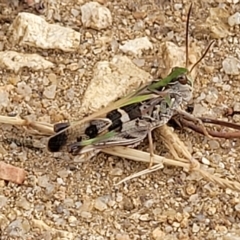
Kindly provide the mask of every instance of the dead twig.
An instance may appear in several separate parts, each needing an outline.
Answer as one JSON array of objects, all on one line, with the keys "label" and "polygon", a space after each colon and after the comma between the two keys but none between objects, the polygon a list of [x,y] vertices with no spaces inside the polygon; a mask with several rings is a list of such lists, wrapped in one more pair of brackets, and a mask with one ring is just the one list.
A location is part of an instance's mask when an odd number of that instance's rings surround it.
[{"label": "dead twig", "polygon": [[[203,130],[203,127],[200,125],[196,125],[194,121],[193,120],[181,115],[182,116],[177,116],[177,121],[181,126],[182,127],[186,127],[191,129],[198,133],[205,135],[205,129],[211,137],[222,138],[229,139],[236,138],[240,138],[240,131],[229,132],[215,131],[210,129],[206,129],[205,125]],[[240,126],[239,124],[231,123],[224,121],[215,119],[200,117],[199,119],[204,123],[212,124],[226,127],[234,129],[240,130]]]},{"label": "dead twig", "polygon": [[53,128],[52,124],[51,124],[44,122],[31,121],[24,119],[23,119],[18,116],[12,117],[4,116],[0,116],[0,123],[13,125],[16,126],[26,127],[34,130],[38,132],[40,133],[38,134],[45,134],[50,136],[50,135],[54,134]]},{"label": "dead twig", "polygon": [[181,118],[186,119],[192,122],[196,125],[197,125],[201,128],[204,135],[210,138],[212,138],[212,137],[208,132],[203,123],[201,119],[193,116],[193,115],[185,111],[179,109],[178,111],[177,109],[179,119],[181,122]]}]

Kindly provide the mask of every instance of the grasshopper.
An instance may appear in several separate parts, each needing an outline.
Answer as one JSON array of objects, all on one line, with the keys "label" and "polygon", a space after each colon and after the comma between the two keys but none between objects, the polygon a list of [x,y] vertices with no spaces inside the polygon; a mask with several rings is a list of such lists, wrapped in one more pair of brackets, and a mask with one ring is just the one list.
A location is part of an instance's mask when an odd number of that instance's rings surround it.
[{"label": "grasshopper", "polygon": [[[58,132],[48,140],[48,149],[53,152],[63,150],[67,147],[67,151],[72,152],[71,147],[75,146],[83,147],[90,144],[102,146],[125,145],[130,145],[140,141],[145,138],[147,130],[155,126],[167,123],[172,114],[169,115],[168,111],[174,108],[173,106],[181,102],[181,94],[177,93],[175,88],[179,88],[180,83],[177,78],[182,79],[182,73],[187,72],[182,68],[176,68],[167,78],[168,86],[165,86],[161,83],[159,87],[153,90],[149,90],[147,86],[141,88],[134,93],[116,102],[110,111],[111,106],[104,109],[94,116],[95,117],[90,116],[82,121],[69,125],[69,123],[59,123],[54,125],[54,131]],[[185,86],[189,89],[189,84]],[[73,153],[77,154],[76,149]],[[153,84],[158,83],[154,81]],[[175,77],[177,74],[178,78]]]},{"label": "grasshopper", "polygon": [[[188,75],[199,62],[204,58],[212,43],[208,47],[203,55],[194,65],[189,72],[187,68],[188,58],[188,31],[189,21],[192,5],[190,5],[187,19],[186,44],[186,68],[174,68],[170,74],[166,78],[156,80],[147,85],[142,87],[130,94],[98,112],[91,115],[77,122],[71,124],[67,123],[58,123],[54,125],[54,130],[56,134],[49,138],[48,145],[48,150],[54,152],[66,150],[74,155],[84,153],[96,149],[100,149],[107,147],[120,145],[135,146],[139,144],[147,135],[149,140],[150,156],[153,156],[153,145],[151,131],[167,123],[181,106],[188,103],[192,96],[193,85],[191,79]],[[150,163],[153,161],[150,158]]]}]

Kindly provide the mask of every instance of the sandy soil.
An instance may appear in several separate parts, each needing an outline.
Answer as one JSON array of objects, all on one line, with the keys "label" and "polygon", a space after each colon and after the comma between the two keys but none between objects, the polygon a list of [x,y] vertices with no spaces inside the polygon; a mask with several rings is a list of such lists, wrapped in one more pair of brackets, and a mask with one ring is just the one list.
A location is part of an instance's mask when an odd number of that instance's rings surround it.
[{"label": "sandy soil", "polygon": [[[228,189],[224,189],[201,178],[197,178],[179,168],[166,167],[162,170],[137,178],[117,186],[113,184],[134,173],[145,169],[148,165],[106,155],[101,153],[90,161],[81,163],[74,162],[74,158],[67,153],[56,154],[3,144],[8,153],[1,157],[7,162],[25,169],[28,173],[28,178],[22,186],[0,181],[0,223],[1,239],[120,239],[240,239],[240,197],[238,192]],[[110,60],[116,53],[110,50],[103,53],[95,51],[94,41],[83,56],[82,52],[67,53],[57,50],[46,50],[15,46],[10,48],[6,34],[10,25],[22,8],[22,2],[16,10],[3,1],[0,6],[0,28],[1,50],[15,50],[20,52],[37,53],[59,66],[52,70],[35,72],[25,69],[17,74],[5,69],[0,70],[0,85],[3,86],[10,83],[16,87],[18,81],[25,81],[32,90],[31,101],[26,101],[18,95],[10,96],[10,105],[1,109],[2,115],[21,111],[21,115],[40,120],[54,122],[78,119],[83,94],[91,80],[94,66],[99,60]],[[223,60],[229,56],[240,58],[239,25],[229,27],[226,17],[240,11],[240,5],[217,0],[213,1],[194,1],[189,32],[194,46],[204,49],[213,38],[216,43],[198,68],[194,89],[195,115],[202,114],[215,117],[222,117],[225,108],[240,102],[239,77],[226,74],[222,66]],[[102,1],[109,9],[113,17],[113,27],[99,31],[87,29],[82,38],[92,36],[96,39],[102,36],[113,36],[119,43],[142,36],[148,36],[154,47],[143,53],[144,64],[141,68],[156,77],[160,75],[163,68],[162,54],[158,46],[165,41],[171,41],[184,47],[186,18],[189,5],[188,1],[150,1],[123,1]],[[207,158],[212,163],[207,169],[234,181],[239,181],[239,140],[228,140],[208,139],[186,129],[177,133],[197,159]],[[85,2],[70,0],[55,5],[49,0],[49,7],[56,7],[56,13],[48,22],[57,23],[82,32],[80,6]],[[54,72],[60,83],[55,99],[47,100],[43,97],[44,86],[44,77],[48,78]],[[26,134],[20,129],[4,126],[3,134],[14,137]],[[211,8],[224,8],[223,18],[214,16],[209,19]],[[156,153],[165,154],[166,150],[156,138]],[[72,70],[69,66],[77,61],[80,71]],[[33,8],[27,7],[24,11],[36,13]],[[73,18],[72,9],[78,10],[79,14]],[[77,81],[76,74],[82,74],[81,82]],[[140,146],[147,149],[147,141]],[[228,121],[239,121],[237,116]],[[132,60],[137,58],[129,55]],[[74,96],[70,94],[73,88]]]}]

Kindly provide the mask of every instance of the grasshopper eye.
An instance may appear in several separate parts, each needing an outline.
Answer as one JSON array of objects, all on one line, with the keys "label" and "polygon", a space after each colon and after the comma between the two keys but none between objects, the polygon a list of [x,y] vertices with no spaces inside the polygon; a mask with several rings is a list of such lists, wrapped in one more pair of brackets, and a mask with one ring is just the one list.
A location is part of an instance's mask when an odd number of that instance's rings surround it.
[{"label": "grasshopper eye", "polygon": [[182,76],[178,78],[179,83],[180,83],[184,85],[188,84],[189,79],[188,81],[187,77],[183,76]]},{"label": "grasshopper eye", "polygon": [[192,83],[190,79],[186,76],[182,76],[177,79],[179,83],[181,83],[183,85],[187,85],[187,84],[191,86],[192,86]]}]

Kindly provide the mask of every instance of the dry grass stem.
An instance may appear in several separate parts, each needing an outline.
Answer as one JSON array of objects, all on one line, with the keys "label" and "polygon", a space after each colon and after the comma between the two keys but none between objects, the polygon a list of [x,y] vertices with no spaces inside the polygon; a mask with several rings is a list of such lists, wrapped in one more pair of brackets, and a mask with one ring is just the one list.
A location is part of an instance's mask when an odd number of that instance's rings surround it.
[{"label": "dry grass stem", "polygon": [[144,170],[131,175],[130,176],[125,178],[119,182],[114,185],[119,185],[134,178],[139,177],[146,174],[151,173],[158,170],[163,168],[164,167],[163,164],[159,163],[161,164],[157,164],[153,166],[149,169],[146,169]]},{"label": "dry grass stem", "polygon": [[156,130],[160,135],[163,142],[170,151],[170,153],[175,157],[173,158],[178,158],[183,157],[189,160],[188,163],[192,158],[192,156],[185,145],[173,131],[168,126],[164,125]]},{"label": "dry grass stem", "polygon": [[214,175],[210,174],[207,172],[201,169],[199,171],[202,176],[206,179],[213,183],[217,184],[224,188],[229,188],[235,190],[240,191],[240,183],[236,181],[232,181],[225,179],[219,177]]},{"label": "dry grass stem", "polygon": [[[116,147],[106,148],[101,150],[101,151],[110,155],[112,155],[129,159],[136,161],[144,162],[149,164],[150,158],[150,154],[146,152],[130,148],[122,146],[114,146]],[[153,163],[158,164],[165,164],[173,166],[185,168],[189,168],[191,164],[182,162],[168,158],[162,157],[163,156],[154,155],[154,158]]]},{"label": "dry grass stem", "polygon": [[53,129],[53,125],[48,123],[44,122],[31,121],[23,119],[18,116],[14,117],[4,116],[0,116],[0,123],[13,125],[16,126],[20,126],[30,128],[34,130],[38,131],[39,134],[43,134],[50,135],[54,133]]}]

